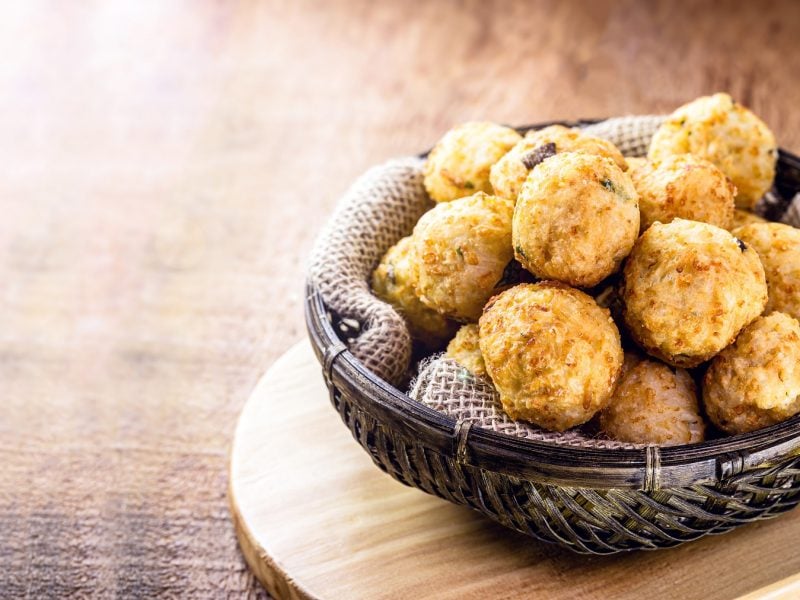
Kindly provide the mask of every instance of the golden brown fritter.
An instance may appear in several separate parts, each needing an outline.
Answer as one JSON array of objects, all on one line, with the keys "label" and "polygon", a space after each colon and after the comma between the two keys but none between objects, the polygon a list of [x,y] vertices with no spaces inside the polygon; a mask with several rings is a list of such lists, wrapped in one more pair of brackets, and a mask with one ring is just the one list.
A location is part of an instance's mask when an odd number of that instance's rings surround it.
[{"label": "golden brown fritter", "polygon": [[479,325],[480,346],[487,371],[499,393],[504,410],[514,419],[524,419],[549,430],[560,431],[582,424],[607,405],[623,362],[623,354],[618,331],[607,310],[601,308],[585,293],[556,282],[542,282],[516,286],[494,297],[487,305]]},{"label": "golden brown fritter", "polygon": [[530,131],[504,156],[492,167],[490,179],[495,194],[515,201],[530,171],[546,157],[553,154],[564,152],[581,152],[605,157],[614,161],[621,170],[627,170],[627,163],[617,148],[609,141],[589,135],[576,128],[569,128],[559,125],[553,125],[542,129]]},{"label": "golden brown fritter", "polygon": [[484,360],[480,350],[479,341],[479,330],[478,325],[473,323],[464,325],[459,329],[455,336],[447,346],[446,357],[451,358],[474,375],[480,377],[486,377],[486,369]]},{"label": "golden brown fritter", "polygon": [[777,311],[784,312],[800,320],[800,230],[785,224],[763,222],[750,224],[734,230],[733,234],[755,249],[764,267],[769,295],[766,312]]},{"label": "golden brown fritter", "polygon": [[657,164],[647,162],[636,166],[628,172],[639,195],[639,205],[641,216],[640,231],[644,231],[657,220],[666,224],[676,218],[705,222],[728,230],[733,219],[735,187],[725,175],[712,163],[689,154],[666,157]]},{"label": "golden brown fritter", "polygon": [[645,157],[625,157],[625,160],[628,166],[629,174],[630,176],[630,170],[640,168],[650,163]]},{"label": "golden brown fritter", "polygon": [[626,364],[631,366],[623,370],[609,404],[600,414],[600,428],[612,439],[626,442],[669,446],[704,441],[705,425],[700,414],[695,384],[690,375],[683,369],[675,370],[661,363],[651,360],[643,360],[630,364],[626,355]]},{"label": "golden brown fritter", "polygon": [[648,155],[650,161],[657,162],[669,156],[688,153],[708,160],[717,166],[737,187],[736,206],[750,210],[770,188],[774,179],[777,154],[775,137],[765,123],[749,110],[732,100],[728,94],[718,93],[713,95],[699,98],[677,109],[659,128],[652,139]]},{"label": "golden brown fritter", "polygon": [[767,287],[763,268],[756,252],[725,230],[705,223],[677,219],[668,224],[655,223],[639,238],[624,269],[624,280],[621,291],[624,319],[633,338],[651,354],[675,366],[692,367],[711,358],[731,342],[742,328],[762,313],[767,301]]},{"label": "golden brown fritter", "polygon": [[738,228],[753,223],[767,223],[767,220],[750,211],[739,209],[735,209],[732,221],[729,227],[726,228],[730,231],[733,231]]},{"label": "golden brown fritter", "polygon": [[775,312],[765,317],[760,317],[742,331],[735,343],[724,350],[713,360],[705,376],[703,384],[703,397],[706,411],[710,419],[717,427],[731,434],[745,433],[781,422],[800,412],[800,322],[784,313]]},{"label": "golden brown fritter", "polygon": [[615,271],[631,250],[639,232],[638,196],[630,179],[613,161],[596,155],[567,152],[549,157],[530,173],[517,200],[513,224],[513,240],[516,259],[528,270],[539,278],[559,280],[574,286],[592,287]]},{"label": "golden brown fritter", "polygon": [[448,131],[437,143],[428,156],[424,168],[424,185],[430,197],[437,202],[447,201],[471,195],[479,191],[492,194],[492,187],[490,181],[490,168],[508,152],[522,137],[515,130],[490,122],[468,122]]},{"label": "golden brown fritter", "polygon": [[430,348],[439,348],[453,335],[456,325],[437,312],[426,306],[420,301],[415,292],[415,277],[412,267],[413,261],[411,236],[402,239],[386,253],[372,275],[372,288],[377,296],[395,307],[406,320],[412,337],[420,341]]},{"label": "golden brown fritter", "polygon": [[414,264],[416,290],[423,303],[448,317],[464,322],[477,321],[485,304],[502,278],[506,267],[513,257],[511,242],[511,222],[514,205],[508,200],[480,192],[472,196],[439,204],[422,216],[415,228],[413,235],[416,260]]}]

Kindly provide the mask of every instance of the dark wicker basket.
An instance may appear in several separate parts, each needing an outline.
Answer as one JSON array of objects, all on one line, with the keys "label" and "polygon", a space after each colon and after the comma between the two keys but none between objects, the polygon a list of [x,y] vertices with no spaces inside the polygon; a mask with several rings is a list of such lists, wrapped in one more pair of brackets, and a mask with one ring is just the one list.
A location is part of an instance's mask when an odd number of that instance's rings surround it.
[{"label": "dark wicker basket", "polygon": [[[337,334],[338,317],[330,313],[311,284],[306,297],[306,321],[312,344],[321,365],[334,407],[355,438],[382,470],[401,482],[459,504],[468,505],[501,524],[538,539],[559,544],[581,553],[609,554],[626,550],[667,548],[712,533],[721,533],[755,520],[772,517],[793,508],[800,500],[800,417],[755,432],[692,445],[636,450],[608,450],[572,447],[511,437],[459,422],[419,403],[371,373],[349,352]],[[800,158],[781,150],[775,189],[787,203],[800,189]]]}]

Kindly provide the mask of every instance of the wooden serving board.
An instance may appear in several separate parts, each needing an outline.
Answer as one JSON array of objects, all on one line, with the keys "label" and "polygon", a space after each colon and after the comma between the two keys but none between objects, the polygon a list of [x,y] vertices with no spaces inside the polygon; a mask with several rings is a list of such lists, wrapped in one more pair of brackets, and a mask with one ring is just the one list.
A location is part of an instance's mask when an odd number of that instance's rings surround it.
[{"label": "wooden serving board", "polygon": [[415,598],[664,599],[799,598],[800,588],[800,510],[774,520],[751,524],[723,536],[712,536],[673,549],[603,557],[583,556],[511,532],[474,512],[400,484],[378,470],[354,440],[331,407],[321,373],[308,342],[300,342],[279,359],[259,383],[242,411],[233,443],[230,470],[230,502],[238,538],[247,562],[268,591],[277,598],[326,598],[336,599]]}]

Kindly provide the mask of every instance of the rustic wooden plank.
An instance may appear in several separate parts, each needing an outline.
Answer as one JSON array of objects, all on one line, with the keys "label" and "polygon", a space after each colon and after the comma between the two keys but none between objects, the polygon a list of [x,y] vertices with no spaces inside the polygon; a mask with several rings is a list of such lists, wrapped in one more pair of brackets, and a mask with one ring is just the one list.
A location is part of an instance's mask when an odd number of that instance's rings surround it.
[{"label": "rustic wooden plank", "polygon": [[400,484],[378,470],[351,436],[332,407],[317,362],[307,341],[292,347],[264,376],[245,405],[236,430],[231,453],[230,499],[239,538],[248,562],[269,589],[289,598],[463,598],[620,599],[731,599],[769,585],[771,595],[796,590],[800,559],[791,549],[800,532],[800,512],[789,513],[778,519],[749,525],[722,536],[712,536],[668,550],[601,557],[578,555],[506,530],[474,512]]}]

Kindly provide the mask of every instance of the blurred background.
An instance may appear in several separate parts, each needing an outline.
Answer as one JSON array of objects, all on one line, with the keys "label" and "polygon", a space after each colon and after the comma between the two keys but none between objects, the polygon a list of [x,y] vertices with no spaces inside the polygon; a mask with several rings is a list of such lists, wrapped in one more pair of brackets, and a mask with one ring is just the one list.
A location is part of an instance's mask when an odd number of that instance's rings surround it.
[{"label": "blurred background", "polygon": [[470,2],[268,1],[90,1],[82,2],[5,2],[0,8],[0,480],[0,597],[107,596],[263,597],[237,549],[226,501],[228,451],[237,414],[261,373],[304,332],[301,304],[305,258],[320,227],[351,180],[371,164],[428,148],[451,125],[476,117],[516,125],[552,119],[667,112],[702,94],[725,90],[763,117],[786,149],[800,151],[799,2]]}]

